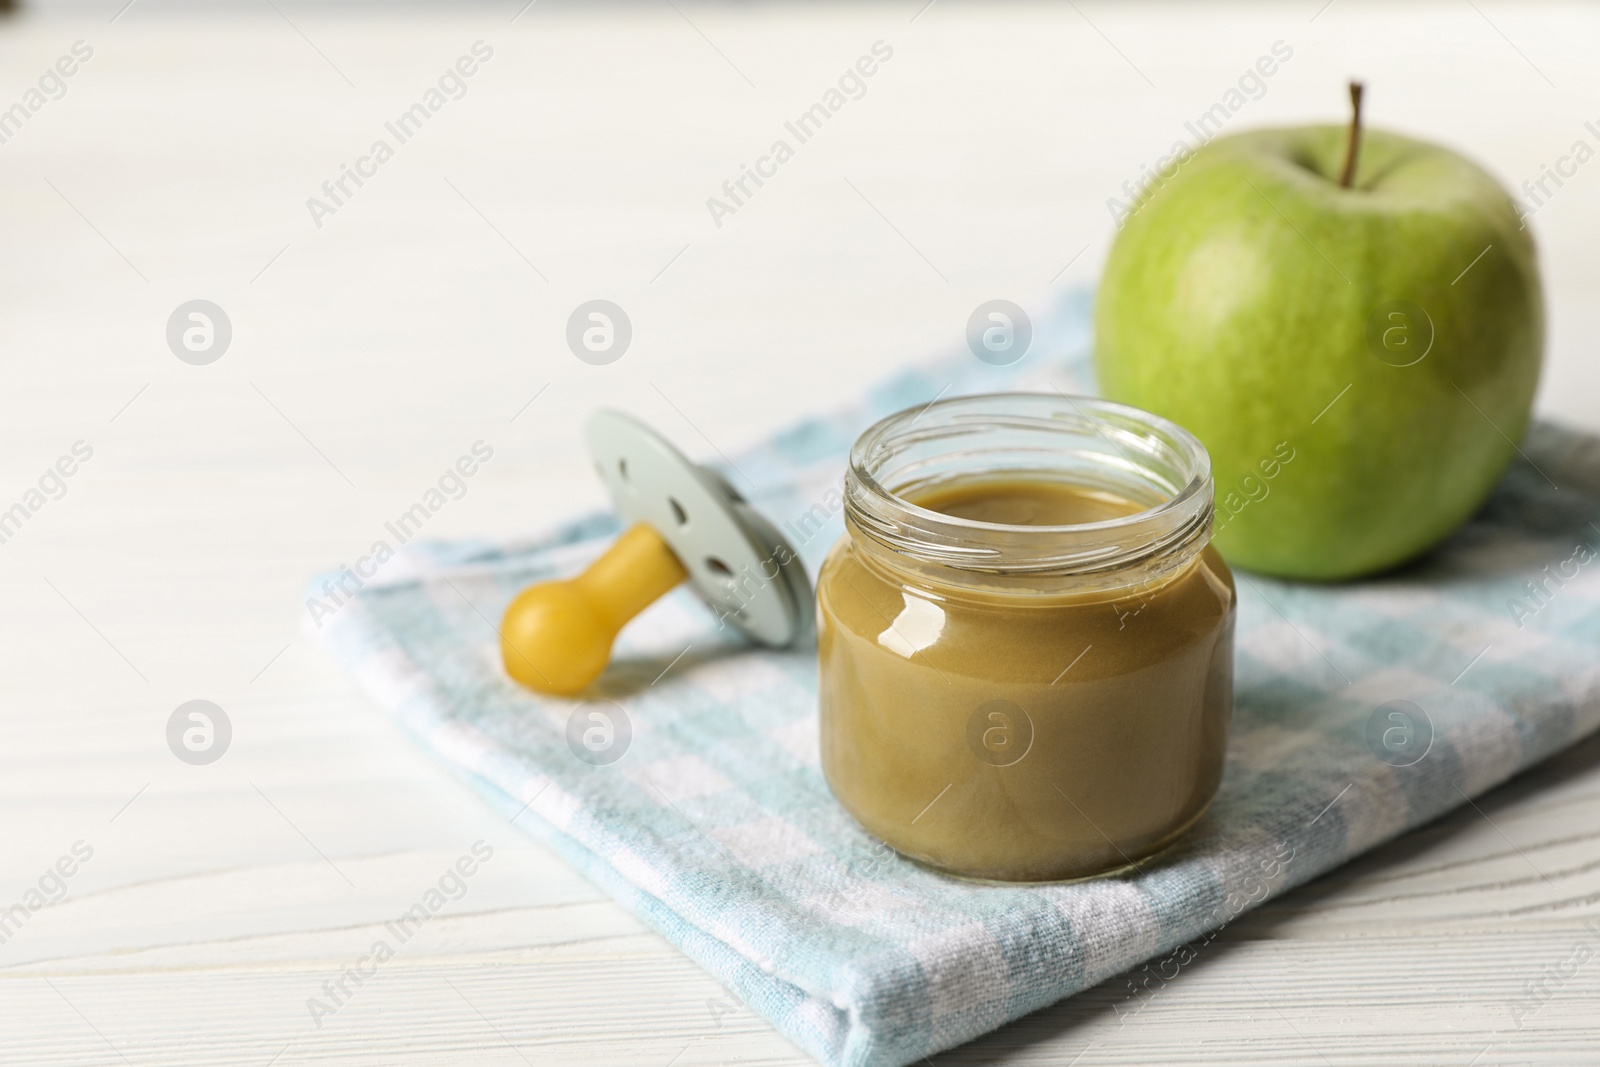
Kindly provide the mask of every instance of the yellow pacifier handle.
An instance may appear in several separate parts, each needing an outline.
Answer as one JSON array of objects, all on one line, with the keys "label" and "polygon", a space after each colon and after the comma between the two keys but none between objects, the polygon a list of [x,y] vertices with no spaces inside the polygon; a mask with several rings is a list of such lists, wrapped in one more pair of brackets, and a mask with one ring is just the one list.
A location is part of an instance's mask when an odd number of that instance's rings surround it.
[{"label": "yellow pacifier handle", "polygon": [[632,526],[582,574],[574,578],[537,584],[521,592],[507,608],[501,626],[501,652],[506,671],[519,683],[538,692],[566,696],[580,692],[601,674],[609,662],[614,639],[625,624],[689,576],[688,572],[665,540],[650,525],[639,523]]}]

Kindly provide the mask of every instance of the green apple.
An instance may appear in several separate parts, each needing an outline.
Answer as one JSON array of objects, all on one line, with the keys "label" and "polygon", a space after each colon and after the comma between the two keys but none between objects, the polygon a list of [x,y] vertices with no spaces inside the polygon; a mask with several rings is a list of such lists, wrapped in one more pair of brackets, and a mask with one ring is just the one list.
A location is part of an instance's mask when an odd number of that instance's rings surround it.
[{"label": "green apple", "polygon": [[1211,453],[1216,488],[1217,546],[1232,563],[1268,574],[1307,579],[1346,579],[1399,565],[1435,546],[1481,505],[1510,460],[1527,425],[1543,354],[1543,307],[1535,250],[1506,191],[1480,167],[1447,149],[1388,132],[1362,132],[1352,184],[1340,185],[1352,136],[1344,127],[1255,130],[1210,142],[1148,193],[1121,230],[1109,255],[1096,305],[1096,370],[1105,396],[1164,415],[1197,434]]}]

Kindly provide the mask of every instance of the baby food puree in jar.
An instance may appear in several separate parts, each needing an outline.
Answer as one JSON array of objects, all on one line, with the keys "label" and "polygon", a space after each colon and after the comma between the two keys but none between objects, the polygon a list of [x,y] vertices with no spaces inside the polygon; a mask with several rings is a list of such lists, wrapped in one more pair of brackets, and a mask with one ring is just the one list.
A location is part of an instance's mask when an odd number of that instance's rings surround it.
[{"label": "baby food puree in jar", "polygon": [[1212,493],[1209,460],[1198,440],[1175,424],[1137,409],[1089,398],[1006,393],[953,399],[890,416],[869,429],[854,446],[846,476],[845,533],[823,565],[817,588],[822,768],[836,797],[867,830],[902,853],[940,869],[975,878],[1015,881],[1070,879],[1127,867],[1170,843],[1202,815],[1221,781],[1232,702],[1234,580],[1211,547]]}]

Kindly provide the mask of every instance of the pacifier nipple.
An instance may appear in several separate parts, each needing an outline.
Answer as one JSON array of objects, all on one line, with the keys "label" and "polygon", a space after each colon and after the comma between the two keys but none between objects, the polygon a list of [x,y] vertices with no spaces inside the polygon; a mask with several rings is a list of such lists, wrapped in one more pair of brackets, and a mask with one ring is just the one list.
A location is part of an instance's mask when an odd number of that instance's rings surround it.
[{"label": "pacifier nipple", "polygon": [[501,630],[502,657],[507,671],[520,684],[542,692],[565,695],[579,692],[601,674],[609,662],[613,641],[623,626],[645,608],[689,576],[668,545],[649,525],[635,524],[579,577],[533,585],[518,595],[506,611]]}]

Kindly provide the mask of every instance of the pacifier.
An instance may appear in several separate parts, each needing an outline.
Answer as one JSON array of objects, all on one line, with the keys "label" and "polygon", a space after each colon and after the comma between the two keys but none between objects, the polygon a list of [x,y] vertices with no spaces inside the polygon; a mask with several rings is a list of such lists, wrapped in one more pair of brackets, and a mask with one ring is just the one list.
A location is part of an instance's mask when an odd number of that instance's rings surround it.
[{"label": "pacifier", "polygon": [[502,660],[510,677],[532,690],[555,695],[575,695],[599,677],[609,663],[614,640],[625,624],[685,579],[711,610],[762,646],[780,648],[794,644],[811,626],[813,603],[809,580],[794,548],[717,472],[689,461],[673,444],[641,422],[617,411],[600,411],[590,419],[584,435],[598,472],[627,530],[577,577],[538,584],[521,591],[506,609],[500,630]]}]

